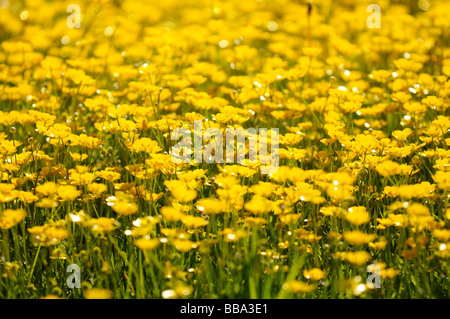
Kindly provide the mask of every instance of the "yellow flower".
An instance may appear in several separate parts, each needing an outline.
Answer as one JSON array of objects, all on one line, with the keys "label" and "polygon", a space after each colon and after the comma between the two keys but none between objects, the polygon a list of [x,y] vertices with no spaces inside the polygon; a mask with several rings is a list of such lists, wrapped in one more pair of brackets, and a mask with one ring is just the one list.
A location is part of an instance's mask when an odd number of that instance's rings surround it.
[{"label": "yellow flower", "polygon": [[183,172],[177,172],[177,175],[178,179],[187,183],[193,180],[195,180],[205,176],[205,175],[207,171],[202,169],[197,169],[195,170]]},{"label": "yellow flower", "polygon": [[45,234],[48,238],[51,238],[54,243],[55,241],[55,243],[67,238],[69,236],[69,232],[66,229],[58,227],[50,227],[46,229]]},{"label": "yellow flower", "polygon": [[339,252],[335,254],[338,259],[345,260],[353,264],[360,266],[364,264],[368,261],[371,256],[367,251],[349,251],[345,252]]},{"label": "yellow flower", "polygon": [[433,230],[433,236],[437,238],[440,241],[445,241],[445,242],[450,240],[450,230],[444,229],[437,229]]},{"label": "yellow flower", "polygon": [[236,230],[229,228],[225,228],[221,233],[224,237],[224,241],[227,242],[236,242],[245,237],[248,236],[248,233],[243,230],[240,229]]},{"label": "yellow flower", "polygon": [[18,198],[19,200],[29,204],[35,202],[39,200],[39,197],[31,192],[21,191],[19,191],[18,194]]},{"label": "yellow flower", "polygon": [[166,206],[162,206],[160,211],[162,216],[168,221],[171,221],[175,222],[181,220],[182,217],[186,215],[184,214],[177,209],[173,207]]},{"label": "yellow flower", "polygon": [[316,289],[316,285],[302,282],[295,280],[289,282],[285,282],[283,285],[283,289],[287,290],[294,293],[307,293],[312,291]]},{"label": "yellow flower", "polygon": [[5,229],[9,229],[21,222],[25,217],[27,212],[23,209],[7,209],[0,213],[0,228]]},{"label": "yellow flower", "polygon": [[287,166],[280,166],[276,172],[272,174],[269,174],[269,177],[276,182],[281,183],[282,183],[291,178],[292,178],[291,168]]},{"label": "yellow flower", "polygon": [[0,143],[0,153],[6,155],[11,155],[17,152],[16,146],[12,141],[6,140],[1,140]]},{"label": "yellow flower", "polygon": [[184,252],[188,252],[193,249],[198,247],[196,243],[189,240],[182,240],[176,239],[172,241],[172,243],[178,251]]},{"label": "yellow flower", "polygon": [[279,143],[283,145],[293,146],[299,143],[303,140],[304,136],[299,134],[289,133],[288,133],[283,136],[281,134],[279,138]]},{"label": "yellow flower", "polygon": [[121,174],[118,172],[113,168],[108,168],[106,169],[101,171],[95,172],[95,175],[108,181],[112,181],[113,182],[121,178]]},{"label": "yellow flower", "polygon": [[100,144],[102,144],[102,142],[100,139],[90,136],[85,135],[87,134],[81,134],[79,137],[79,139],[78,143],[83,147],[89,150],[96,149],[97,149]]},{"label": "yellow flower", "polygon": [[380,163],[376,166],[376,170],[380,175],[385,177],[395,175],[400,173],[399,168],[400,168],[400,164],[397,163],[389,160],[383,161],[385,162]]},{"label": "yellow flower", "polygon": [[345,219],[354,225],[358,226],[366,223],[370,221],[370,216],[368,212],[366,211],[366,207],[362,206],[352,206],[354,207],[350,207],[345,215]]},{"label": "yellow flower", "polygon": [[197,191],[194,189],[190,189],[185,182],[177,180],[173,180],[171,181],[165,181],[164,184],[171,192],[174,197],[179,201],[184,203],[189,202],[193,200],[197,197]]},{"label": "yellow flower", "polygon": [[353,198],[353,186],[351,185],[344,185],[346,184],[338,185],[332,184],[328,186],[327,191],[328,196],[330,196],[334,201],[339,203],[340,202],[347,200],[352,200]]},{"label": "yellow flower", "polygon": [[441,110],[441,106],[444,104],[444,100],[442,98],[438,98],[435,96],[427,96],[426,98],[422,99],[422,101],[421,102],[426,106],[433,109]]},{"label": "yellow flower", "polygon": [[59,186],[58,186],[56,191],[57,191],[58,196],[64,201],[73,201],[80,196],[81,192],[74,186],[70,185],[61,185]]},{"label": "yellow flower", "polygon": [[118,191],[114,194],[117,196],[111,196],[106,199],[107,203],[107,205],[111,207],[114,211],[120,215],[129,215],[133,214],[137,212],[138,208],[137,204],[133,201],[133,196],[120,191]]},{"label": "yellow flower", "polygon": [[359,245],[366,244],[372,241],[376,238],[376,235],[372,234],[368,234],[360,231],[354,230],[356,231],[347,231],[343,233],[343,237],[345,241],[352,245]]},{"label": "yellow flower", "polygon": [[138,208],[137,204],[133,202],[126,201],[120,200],[122,201],[118,201],[112,205],[112,209],[117,213],[120,215],[131,215],[137,212]]},{"label": "yellow flower", "polygon": [[87,187],[90,193],[91,192],[95,197],[99,196],[103,193],[107,191],[107,185],[100,183],[91,183],[90,185],[89,183]]},{"label": "yellow flower", "polygon": [[63,298],[62,298],[56,295],[52,294],[49,294],[45,296],[40,299],[65,299]]},{"label": "yellow flower", "polygon": [[89,172],[87,167],[79,166],[77,166],[76,169],[71,169],[69,170],[69,174],[70,184],[73,185],[77,186],[91,183],[93,181],[96,179],[96,175],[93,173]]},{"label": "yellow flower", "polygon": [[391,72],[387,70],[374,70],[369,76],[369,77],[378,82],[380,82],[385,83],[388,79],[392,77],[392,72]]},{"label": "yellow flower", "polygon": [[254,185],[251,187],[250,188],[251,192],[255,194],[255,195],[259,195],[265,197],[270,197],[273,193],[278,187],[278,185],[267,182],[262,182],[260,181],[259,183]]},{"label": "yellow flower", "polygon": [[264,218],[260,217],[256,217],[248,216],[250,217],[245,217],[242,221],[247,224],[251,226],[256,225],[263,225],[268,223],[268,221]]},{"label": "yellow flower", "polygon": [[411,217],[414,216],[428,216],[430,215],[430,211],[429,208],[419,203],[413,203],[410,205],[408,205],[406,210],[408,215]]},{"label": "yellow flower", "polygon": [[131,223],[133,223],[133,227],[131,231],[125,231],[126,236],[127,235],[131,235],[136,238],[144,236],[144,237],[149,236],[154,229],[154,226],[159,223],[162,219],[161,216],[145,216],[147,217],[142,217],[138,218]]},{"label": "yellow flower", "polygon": [[142,238],[135,240],[134,243],[137,247],[143,250],[154,250],[159,245],[160,241],[157,239],[143,238]]},{"label": "yellow flower", "polygon": [[193,288],[184,284],[177,284],[176,288],[175,286],[175,291],[178,296],[182,297],[186,297],[190,295],[193,291]]},{"label": "yellow flower", "polygon": [[[383,191],[387,196],[396,197],[398,196],[405,199],[418,198],[427,198],[433,195],[434,191],[435,191],[436,185],[428,182],[423,182],[419,184],[402,185],[398,186],[386,186]],[[432,178],[437,178],[438,185],[441,176],[437,177],[438,173]]]},{"label": "yellow flower", "polygon": [[130,150],[133,152],[145,152],[149,154],[156,153],[160,152],[161,150],[157,142],[149,138],[143,137],[145,138],[138,139],[130,146]]},{"label": "yellow flower", "polygon": [[69,152],[69,153],[73,160],[79,162],[83,161],[88,158],[88,155],[86,154],[75,153]]},{"label": "yellow flower", "polygon": [[450,190],[450,172],[439,171],[438,170],[434,176],[433,175],[433,180],[437,183],[439,188],[443,190],[448,191]]},{"label": "yellow flower", "polygon": [[392,135],[397,139],[401,141],[405,140],[409,137],[408,136],[412,134],[412,130],[408,128],[407,128],[403,130],[397,130],[392,132]]},{"label": "yellow flower", "polygon": [[406,249],[401,251],[401,256],[409,260],[415,259],[417,256],[417,250],[414,248],[410,249]]},{"label": "yellow flower", "polygon": [[182,229],[178,228],[162,228],[161,231],[162,234],[168,237],[170,237],[174,239],[188,239],[190,238],[190,234],[186,232]]},{"label": "yellow flower", "polygon": [[333,206],[329,206],[331,207],[321,207],[320,209],[320,213],[326,216],[335,216],[339,214],[341,212],[342,208]]},{"label": "yellow flower", "polygon": [[296,223],[303,215],[301,214],[280,214],[279,217],[281,221],[282,222],[286,224]]},{"label": "yellow flower", "polygon": [[388,268],[386,269],[382,269],[380,270],[380,274],[381,278],[392,279],[398,274],[400,273],[400,270],[397,270],[393,268]]},{"label": "yellow flower", "polygon": [[120,224],[120,223],[113,218],[99,217],[98,219],[94,218],[88,220],[86,224],[90,227],[92,231],[97,232],[110,232],[114,230],[121,225]]},{"label": "yellow flower", "polygon": [[323,237],[321,236],[315,235],[313,231],[308,231],[302,228],[295,230],[295,235],[301,239],[302,240],[310,242],[317,242]]},{"label": "yellow flower", "polygon": [[197,201],[196,204],[195,204],[198,210],[207,214],[218,214],[223,213],[226,208],[225,204],[220,200],[213,198],[207,198]]},{"label": "yellow flower", "polygon": [[324,278],[326,274],[326,271],[324,271],[319,268],[313,268],[309,270],[303,270],[303,276],[307,279],[314,280],[316,281]]},{"label": "yellow flower", "polygon": [[181,219],[182,223],[189,227],[197,228],[200,227],[208,225],[209,222],[205,218],[192,216],[193,215],[184,215]]},{"label": "yellow flower", "polygon": [[36,205],[38,207],[42,208],[46,208],[50,209],[53,208],[58,207],[59,204],[58,203],[56,199],[52,198],[42,198],[41,201],[37,202]]},{"label": "yellow flower", "polygon": [[47,182],[43,184],[36,187],[36,192],[42,195],[47,197],[54,194],[56,192],[57,186],[54,182]]},{"label": "yellow flower", "polygon": [[57,123],[55,124],[47,130],[46,135],[52,138],[57,139],[62,139],[69,136],[71,133],[71,129],[69,126],[62,124]]},{"label": "yellow flower", "polygon": [[406,58],[400,58],[402,59],[395,60],[394,63],[397,68],[401,70],[412,71],[414,71],[415,72],[420,70],[423,66],[422,64],[414,61],[405,59]]},{"label": "yellow flower", "polygon": [[397,227],[406,227],[408,224],[408,216],[401,214],[388,214],[388,218],[391,222],[391,225],[395,225]]},{"label": "yellow flower", "polygon": [[403,105],[403,108],[407,111],[412,114],[418,114],[425,113],[427,109],[426,108],[425,106],[418,102],[408,102]]},{"label": "yellow flower", "polygon": [[362,107],[362,103],[353,101],[347,101],[343,103],[342,102],[341,108],[344,114],[345,113],[353,113],[358,111]]},{"label": "yellow flower", "polygon": [[266,213],[270,211],[272,207],[272,202],[264,197],[263,197],[259,195],[256,195],[251,198],[251,200],[246,203],[245,203],[244,207],[245,209],[253,214],[262,214]]},{"label": "yellow flower", "polygon": [[113,292],[107,289],[97,288],[92,288],[87,290],[84,293],[84,297],[87,299],[111,299],[113,296]]},{"label": "yellow flower", "polygon": [[304,47],[302,50],[305,55],[310,57],[314,57],[318,55],[322,52],[322,49],[317,47]]},{"label": "yellow flower", "polygon": [[46,246],[54,245],[65,239],[69,237],[69,231],[65,227],[65,220],[61,220],[56,222],[50,222],[42,226],[35,226],[27,229],[29,233],[33,234],[32,238],[33,242]]},{"label": "yellow flower", "polygon": [[384,250],[388,243],[388,242],[384,237],[377,242],[371,242],[369,243],[369,247],[376,250]]}]

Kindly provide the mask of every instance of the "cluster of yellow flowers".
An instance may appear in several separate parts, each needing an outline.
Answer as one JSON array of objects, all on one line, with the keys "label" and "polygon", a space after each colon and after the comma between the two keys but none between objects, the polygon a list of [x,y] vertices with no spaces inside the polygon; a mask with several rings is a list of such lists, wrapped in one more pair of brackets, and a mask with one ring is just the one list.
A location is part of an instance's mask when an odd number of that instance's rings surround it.
[{"label": "cluster of yellow flowers", "polygon": [[[303,1],[190,1],[100,0],[76,2],[80,9],[80,29],[69,25],[68,1],[0,1],[0,227],[3,231],[0,273],[12,283],[22,274],[29,285],[43,273],[56,279],[51,289],[35,283],[36,296],[60,297],[64,294],[53,287],[66,283],[54,270],[66,261],[82,265],[99,280],[83,282],[85,298],[138,297],[264,297],[312,294],[317,297],[336,296],[336,286],[353,295],[379,293],[353,276],[367,276],[366,265],[376,261],[382,278],[405,290],[404,285],[424,285],[420,291],[428,297],[446,294],[434,286],[446,285],[450,253],[450,34],[450,4],[446,1],[378,1],[382,12],[382,27],[373,29],[366,27],[368,1],[314,0],[311,8]],[[175,163],[172,158],[172,132],[178,128],[193,130],[195,120],[202,120],[202,129],[279,128],[279,168],[270,175],[259,174],[265,159],[230,163]],[[24,265],[24,256],[35,250],[33,268]],[[47,268],[43,250],[60,264]],[[380,292],[385,298],[397,295],[385,287]],[[0,288],[0,296],[11,295]],[[206,140],[201,150],[209,149]]]}]

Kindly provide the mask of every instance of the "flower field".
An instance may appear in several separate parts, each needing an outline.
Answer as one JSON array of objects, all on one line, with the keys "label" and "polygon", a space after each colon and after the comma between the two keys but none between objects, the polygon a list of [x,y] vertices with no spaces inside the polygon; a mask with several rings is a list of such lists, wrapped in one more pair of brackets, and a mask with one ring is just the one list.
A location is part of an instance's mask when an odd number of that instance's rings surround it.
[{"label": "flower field", "polygon": [[[298,0],[191,0],[96,0],[86,1],[0,0],[0,299],[78,298],[153,299],[282,298],[332,299],[337,298],[401,299],[408,298],[449,298],[450,279],[450,2],[442,0],[317,0],[309,2]],[[209,128],[228,136],[230,129],[265,129],[266,135],[249,133],[243,144],[233,140],[220,160],[216,155],[225,142],[217,137],[204,137]],[[178,133],[182,128],[190,134],[181,148]],[[267,158],[278,159],[273,170],[266,175]],[[264,149],[271,151],[251,160],[250,153]],[[173,153],[184,154],[189,160],[177,161]],[[194,131],[194,122],[200,123],[200,131]],[[200,135],[200,145],[193,146]]]}]

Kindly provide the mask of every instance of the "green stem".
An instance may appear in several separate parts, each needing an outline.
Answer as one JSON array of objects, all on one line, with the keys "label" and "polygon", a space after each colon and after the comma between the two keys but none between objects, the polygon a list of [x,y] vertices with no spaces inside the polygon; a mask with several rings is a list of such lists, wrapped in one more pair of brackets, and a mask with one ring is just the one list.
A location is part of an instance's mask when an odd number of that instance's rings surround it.
[{"label": "green stem", "polygon": [[40,251],[41,245],[39,244],[33,263],[29,278],[28,282],[28,286],[31,282],[32,276],[35,268],[38,256]]}]

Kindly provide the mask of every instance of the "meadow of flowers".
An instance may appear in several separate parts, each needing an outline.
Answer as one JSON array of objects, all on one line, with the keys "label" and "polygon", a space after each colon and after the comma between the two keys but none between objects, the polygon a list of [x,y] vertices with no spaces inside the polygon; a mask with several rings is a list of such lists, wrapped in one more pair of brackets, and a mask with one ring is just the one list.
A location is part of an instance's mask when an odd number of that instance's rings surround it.
[{"label": "meadow of flowers", "polygon": [[[0,0],[0,298],[448,298],[450,258],[450,2],[442,0],[316,0],[311,2],[288,0],[190,0],[93,0],[87,1]],[[203,128],[275,128],[279,130],[279,168],[271,174],[261,174],[262,157],[257,162],[179,163],[172,159],[172,132],[178,128],[192,129],[195,120],[202,120]],[[380,7],[381,28],[369,28],[367,7],[374,2]],[[81,277],[81,287],[69,288],[67,266],[77,264]],[[68,9],[72,3],[79,7],[80,15]],[[375,273],[378,281],[366,280]]]}]

